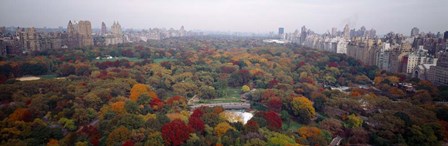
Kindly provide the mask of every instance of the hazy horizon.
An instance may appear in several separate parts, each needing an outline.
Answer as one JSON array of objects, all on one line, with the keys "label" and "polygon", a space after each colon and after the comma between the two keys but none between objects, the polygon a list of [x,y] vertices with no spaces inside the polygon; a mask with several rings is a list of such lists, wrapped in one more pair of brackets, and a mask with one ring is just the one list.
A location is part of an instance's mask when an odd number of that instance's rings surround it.
[{"label": "hazy horizon", "polygon": [[345,24],[350,24],[350,29],[364,26],[368,29],[376,29],[378,34],[384,34],[392,31],[408,35],[413,27],[418,27],[421,32],[443,32],[448,30],[448,21],[445,10],[448,5],[448,0],[430,0],[426,1],[414,0],[397,0],[393,1],[381,0],[370,0],[366,1],[352,0],[343,0],[339,1],[329,0],[317,0],[313,1],[305,0],[248,0],[244,1],[234,0],[218,0],[214,1],[202,0],[191,0],[187,1],[177,0],[131,0],[127,1],[121,0],[98,0],[94,1],[84,0],[71,1],[67,0],[62,1],[58,0],[2,0],[0,4],[0,26],[43,27],[56,28],[60,26],[65,28],[69,20],[88,20],[92,22],[92,28],[101,28],[101,22],[105,22],[109,28],[115,20],[119,22],[123,28],[143,29],[154,28],[173,28],[177,29],[183,26],[188,30],[198,30],[228,32],[246,32],[261,33],[276,32],[279,27],[284,27],[286,32],[291,32],[304,26],[318,33],[325,33],[335,27],[341,31]]}]

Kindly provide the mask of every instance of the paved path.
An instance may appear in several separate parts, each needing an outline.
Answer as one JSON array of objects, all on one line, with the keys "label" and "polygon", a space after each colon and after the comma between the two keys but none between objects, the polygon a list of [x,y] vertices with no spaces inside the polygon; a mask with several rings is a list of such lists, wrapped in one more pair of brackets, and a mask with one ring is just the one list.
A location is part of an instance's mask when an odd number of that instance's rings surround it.
[{"label": "paved path", "polygon": [[336,146],[340,145],[340,141],[341,142],[343,138],[339,136],[338,136],[334,138],[333,139],[329,145],[330,146]]},{"label": "paved path", "polygon": [[[99,121],[99,119],[97,119],[93,121],[87,125],[86,126],[96,126]],[[81,132],[85,126],[82,126],[75,132],[77,133]]]},{"label": "paved path", "polygon": [[192,110],[198,108],[202,106],[206,106],[210,107],[221,106],[225,109],[250,109],[250,104],[248,103],[215,103],[211,104],[199,104],[191,106],[191,108]]}]

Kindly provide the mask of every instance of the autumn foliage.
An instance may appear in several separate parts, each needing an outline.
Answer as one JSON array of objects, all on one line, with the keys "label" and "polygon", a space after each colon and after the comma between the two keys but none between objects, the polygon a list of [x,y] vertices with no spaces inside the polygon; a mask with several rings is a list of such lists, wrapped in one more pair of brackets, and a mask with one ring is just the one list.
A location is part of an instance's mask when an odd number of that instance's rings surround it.
[{"label": "autumn foliage", "polygon": [[309,121],[313,118],[316,117],[316,113],[312,103],[308,98],[301,96],[297,97],[294,97],[291,103],[291,108],[294,114],[294,115],[299,116],[299,118],[303,121]]},{"label": "autumn foliage", "polygon": [[270,111],[264,113],[264,117],[267,123],[268,128],[274,130],[280,130],[282,126],[282,121],[280,117],[277,113]]},{"label": "autumn foliage", "polygon": [[159,99],[159,98],[155,98],[151,100],[150,104],[153,109],[153,110],[157,110],[163,107],[164,103],[164,102]]},{"label": "autumn foliage", "polygon": [[13,121],[23,121],[27,122],[30,121],[32,116],[30,111],[26,108],[17,108],[13,113],[9,115],[8,120]]},{"label": "autumn foliage", "polygon": [[189,118],[189,120],[188,125],[194,129],[198,132],[203,132],[205,127],[205,123],[199,118],[197,117],[193,117],[193,116]]},{"label": "autumn foliage", "polygon": [[259,128],[259,126],[257,122],[253,120],[249,120],[244,126],[244,129],[248,132],[257,132]]},{"label": "autumn foliage", "polygon": [[194,110],[190,117],[200,118],[204,113],[203,112],[200,108],[198,108]]},{"label": "autumn foliage", "polygon": [[234,130],[236,129],[231,126],[230,125],[230,124],[226,122],[222,122],[220,123],[214,128],[215,132],[215,134],[219,137],[220,137],[225,134],[228,130]]},{"label": "autumn foliage", "polygon": [[273,97],[269,99],[268,104],[268,108],[273,111],[277,112],[281,111],[282,107],[282,100],[278,97]]},{"label": "autumn foliage", "polygon": [[152,98],[153,99],[154,99],[158,98],[157,94],[153,91],[147,86],[143,84],[135,84],[131,89],[130,93],[130,97],[129,98],[133,101],[137,101],[140,96],[142,95],[146,95]]},{"label": "autumn foliage", "polygon": [[171,97],[166,100],[166,104],[172,106],[185,106],[187,103],[187,99],[185,97],[179,96],[175,96]]},{"label": "autumn foliage", "polygon": [[123,101],[118,101],[114,103],[111,103],[112,112],[113,111],[116,113],[124,113],[126,111],[125,108],[125,102]]},{"label": "autumn foliage", "polygon": [[297,132],[301,137],[306,138],[314,137],[320,135],[321,133],[320,129],[316,127],[311,127],[306,126],[299,128],[297,131]]},{"label": "autumn foliage", "polygon": [[166,145],[171,145],[178,146],[182,144],[188,139],[191,132],[193,131],[191,127],[187,126],[185,123],[180,120],[173,120],[173,121],[168,123],[164,125],[163,126],[161,130],[163,139]]}]

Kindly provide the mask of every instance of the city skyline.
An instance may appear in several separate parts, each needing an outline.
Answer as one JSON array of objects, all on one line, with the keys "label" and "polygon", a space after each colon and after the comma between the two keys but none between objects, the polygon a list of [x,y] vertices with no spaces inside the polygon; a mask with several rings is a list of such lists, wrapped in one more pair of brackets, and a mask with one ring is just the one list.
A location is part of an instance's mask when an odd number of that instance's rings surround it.
[{"label": "city skyline", "polygon": [[386,1],[366,1],[360,2],[352,0],[346,0],[337,2],[325,0],[311,1],[299,1],[283,0],[279,1],[263,0],[258,1],[252,0],[241,2],[234,0],[220,0],[212,2],[202,0],[184,1],[175,0],[163,1],[158,0],[146,1],[139,0],[127,1],[118,0],[106,1],[102,0],[91,2],[85,0],[75,1],[63,1],[45,0],[39,1],[21,0],[15,1],[8,0],[0,2],[0,26],[40,27],[65,27],[68,20],[91,20],[93,28],[100,28],[102,23],[111,24],[115,21],[119,21],[124,28],[145,29],[157,27],[162,28],[178,28],[183,25],[190,30],[245,32],[262,33],[275,32],[278,27],[284,27],[286,32],[292,32],[304,25],[318,33],[325,33],[335,26],[340,32],[347,23],[351,29],[364,26],[368,29],[376,29],[379,34],[385,34],[392,31],[409,35],[413,27],[419,28],[421,32],[443,32],[448,29],[448,20],[444,19],[443,8],[447,6],[448,2],[440,0],[420,1],[415,0],[407,1],[402,0],[390,2]]}]

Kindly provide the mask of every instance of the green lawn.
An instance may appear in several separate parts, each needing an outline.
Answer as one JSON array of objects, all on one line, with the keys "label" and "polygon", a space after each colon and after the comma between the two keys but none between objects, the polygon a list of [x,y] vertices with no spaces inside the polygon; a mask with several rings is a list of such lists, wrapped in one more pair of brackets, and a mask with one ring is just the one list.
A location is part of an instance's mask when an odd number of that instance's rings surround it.
[{"label": "green lawn", "polygon": [[154,62],[157,63],[168,61],[169,62],[173,61],[177,61],[177,59],[165,58],[157,58],[159,59],[154,59]]},{"label": "green lawn", "polygon": [[221,92],[225,94],[221,97],[219,98],[238,98],[239,100],[240,96],[241,89],[237,88],[231,88],[229,87],[225,89],[221,89]]},{"label": "green lawn", "polygon": [[209,99],[202,99],[198,102],[201,103],[224,103],[237,102],[241,102],[240,93],[240,89],[238,88],[229,88],[225,89],[221,89],[221,91],[219,91],[224,93],[224,95],[218,98],[207,100]]},{"label": "green lawn", "polygon": [[120,60],[124,59],[129,61],[132,62],[136,62],[141,61],[143,60],[138,58],[132,57],[134,58],[124,57],[116,57],[112,59],[101,59],[97,60],[95,59],[96,62],[100,62],[113,61]]}]

